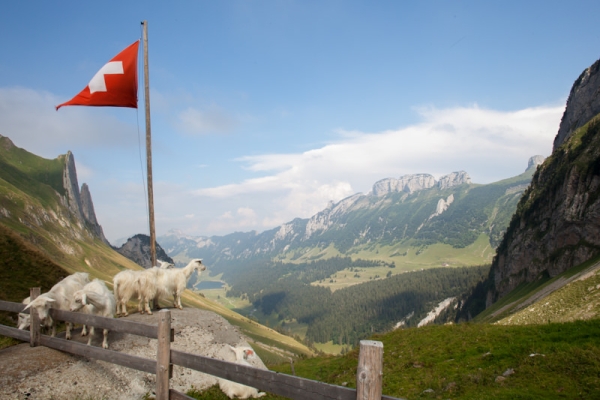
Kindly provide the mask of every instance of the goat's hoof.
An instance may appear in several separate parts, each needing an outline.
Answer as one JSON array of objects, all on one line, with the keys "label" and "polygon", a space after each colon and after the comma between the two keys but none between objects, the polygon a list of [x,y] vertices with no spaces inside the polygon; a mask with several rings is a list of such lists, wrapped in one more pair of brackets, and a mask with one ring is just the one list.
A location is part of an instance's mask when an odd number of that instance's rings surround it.
[{"label": "goat's hoof", "polygon": [[148,315],[152,315],[154,314],[150,311],[148,311]]},{"label": "goat's hoof", "polygon": [[106,344],[105,346],[103,343],[102,347],[105,349],[108,349],[110,347]]}]

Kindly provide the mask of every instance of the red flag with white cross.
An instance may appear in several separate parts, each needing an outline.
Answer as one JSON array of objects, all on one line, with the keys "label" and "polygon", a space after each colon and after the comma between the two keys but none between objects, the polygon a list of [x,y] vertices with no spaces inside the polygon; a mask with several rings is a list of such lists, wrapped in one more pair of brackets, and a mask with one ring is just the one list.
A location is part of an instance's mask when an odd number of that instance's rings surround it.
[{"label": "red flag with white cross", "polygon": [[104,65],[94,76],[86,87],[77,95],[70,100],[57,106],[56,110],[63,106],[107,106],[137,108],[137,94],[138,84],[137,65],[139,40],[126,48]]}]

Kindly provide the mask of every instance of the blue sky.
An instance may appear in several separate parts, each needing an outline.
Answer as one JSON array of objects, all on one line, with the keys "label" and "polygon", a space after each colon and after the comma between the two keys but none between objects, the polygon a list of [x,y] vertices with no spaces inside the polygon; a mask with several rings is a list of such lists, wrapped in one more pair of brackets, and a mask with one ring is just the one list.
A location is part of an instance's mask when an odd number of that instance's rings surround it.
[{"label": "blue sky", "polygon": [[68,107],[55,111],[54,106],[76,96],[106,62],[142,35],[140,21],[148,20],[155,204],[157,235],[176,228],[190,235],[221,235],[239,231],[264,231],[298,217],[309,218],[328,204],[358,192],[367,193],[378,179],[427,172],[437,177],[465,169],[475,183],[489,183],[523,173],[530,155],[549,156],[570,88],[581,72],[600,57],[600,32],[597,28],[600,3],[593,1],[301,1],[128,1],[124,2],[36,1],[2,3],[0,17],[0,133],[30,152],[51,159],[72,150],[80,182],[89,184],[98,219],[110,241],[149,231],[145,201],[145,132],[142,90],[139,109]]}]

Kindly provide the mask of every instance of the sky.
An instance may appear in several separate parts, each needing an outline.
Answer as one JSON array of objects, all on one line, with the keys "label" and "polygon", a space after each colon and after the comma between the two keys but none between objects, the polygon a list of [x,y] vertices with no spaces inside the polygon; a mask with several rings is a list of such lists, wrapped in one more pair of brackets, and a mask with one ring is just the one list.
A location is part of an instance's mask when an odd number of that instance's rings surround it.
[{"label": "sky", "polygon": [[106,107],[64,107],[57,111],[54,107],[78,94],[105,63],[143,35],[140,21],[148,21],[148,39],[153,178],[156,232],[159,237],[174,229],[196,237],[271,229],[296,218],[309,218],[327,206],[356,193],[368,193],[377,180],[423,172],[438,177],[457,171],[466,171],[474,183],[491,183],[523,173],[531,155],[549,155],[571,87],[582,71],[600,58],[599,1],[329,1],[303,0],[257,1],[245,0],[160,2],[156,1],[34,1],[1,3],[0,15],[0,135],[9,137],[16,145],[49,160],[71,151],[75,159],[79,184],[88,183],[98,220],[112,244],[138,233],[149,233],[146,187],[145,119],[140,45],[139,109]]}]

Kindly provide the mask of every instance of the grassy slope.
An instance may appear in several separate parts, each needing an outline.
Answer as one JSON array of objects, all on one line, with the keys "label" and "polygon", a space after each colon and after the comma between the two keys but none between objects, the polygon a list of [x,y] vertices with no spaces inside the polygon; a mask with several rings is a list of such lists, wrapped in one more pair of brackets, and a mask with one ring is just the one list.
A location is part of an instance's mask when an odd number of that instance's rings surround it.
[{"label": "grassy slope", "polygon": [[575,320],[579,317],[594,317],[600,314],[600,301],[596,285],[600,284],[600,278],[598,270],[600,266],[600,257],[596,257],[580,265],[572,268],[551,279],[546,276],[540,277],[537,281],[522,284],[474,318],[475,322],[496,322],[510,318],[514,319],[514,323],[524,323],[563,322]]},{"label": "grassy slope", "polygon": [[[92,278],[103,279],[112,289],[112,277],[122,269],[142,269],[139,265],[121,255],[98,239],[94,239],[71,218],[68,211],[62,206],[59,198],[64,192],[62,185],[62,173],[64,166],[64,155],[52,161],[41,158],[15,146],[6,137],[0,137],[0,253],[3,257],[0,263],[0,299],[19,302],[29,295],[29,287],[40,286],[46,291],[61,278],[73,272],[88,272]],[[270,346],[279,347],[290,353],[308,355],[313,354],[307,347],[290,338],[249,320],[220,305],[186,290],[184,297],[185,305],[211,310],[223,316],[249,336],[262,343],[265,349]],[[10,317],[5,314],[1,322],[11,324]],[[282,352],[275,348],[271,353]]]},{"label": "grassy slope", "polygon": [[[504,326],[468,323],[455,325],[433,326],[400,330],[371,338],[384,342],[383,394],[404,398],[499,399],[600,398],[600,319],[568,323],[525,326]],[[345,381],[354,388],[358,353],[354,351],[343,357],[321,357],[300,361],[295,364],[296,375],[340,385]],[[290,365],[282,364],[274,370],[290,374]],[[510,369],[515,373],[500,382],[496,379]]]}]

